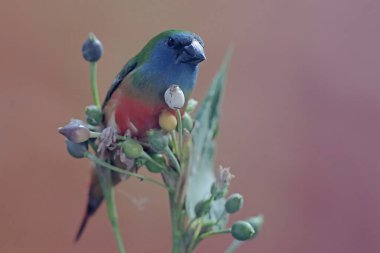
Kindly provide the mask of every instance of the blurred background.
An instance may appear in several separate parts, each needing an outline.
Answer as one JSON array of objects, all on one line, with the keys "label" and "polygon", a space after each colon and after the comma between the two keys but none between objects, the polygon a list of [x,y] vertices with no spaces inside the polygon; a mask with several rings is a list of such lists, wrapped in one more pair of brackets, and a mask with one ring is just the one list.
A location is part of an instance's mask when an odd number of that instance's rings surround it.
[{"label": "blurred background", "polygon": [[[151,0],[129,1],[70,0],[62,1],[3,1],[1,3],[0,28],[0,252],[116,252],[116,244],[103,206],[90,223],[81,241],[74,245],[73,238],[84,212],[90,168],[88,160],[73,160],[66,152],[64,138],[55,131],[72,117],[83,118],[84,107],[92,102],[89,84],[89,66],[82,58],[80,49],[89,32],[94,32],[103,41],[105,53],[99,64],[98,81],[103,98],[113,78],[127,60],[137,53],[151,37],[168,28],[183,28],[199,33],[206,42],[207,61],[202,64],[194,98],[202,100],[229,44],[234,43],[235,49],[222,110],[223,114],[218,142],[217,163],[230,168],[235,176],[231,191],[243,193],[246,201],[244,209],[232,217],[232,222],[259,213],[265,214],[265,225],[258,238],[245,244],[238,252],[292,253],[297,252],[379,252],[380,214],[380,116],[380,28],[380,2],[375,0],[307,0],[185,1],[155,1]],[[163,190],[147,183],[131,180],[116,189],[122,231],[128,252],[169,252],[171,242],[167,196]],[[204,241],[197,252],[222,252],[232,240],[228,234]]]}]

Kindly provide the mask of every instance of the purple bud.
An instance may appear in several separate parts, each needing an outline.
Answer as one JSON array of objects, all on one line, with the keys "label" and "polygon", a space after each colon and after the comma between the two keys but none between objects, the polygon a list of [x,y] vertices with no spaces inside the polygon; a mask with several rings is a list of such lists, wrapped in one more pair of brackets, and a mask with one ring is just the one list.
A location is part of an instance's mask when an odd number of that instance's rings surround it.
[{"label": "purple bud", "polygon": [[89,37],[88,38],[84,43],[82,47],[82,54],[85,60],[91,62],[97,62],[101,57],[103,53],[103,46],[101,42],[96,37],[93,33],[90,33]]},{"label": "purple bud", "polygon": [[83,158],[85,155],[87,151],[87,142],[81,143],[76,143],[69,141],[71,140],[66,140],[67,150],[69,154],[75,158]]},{"label": "purple bud", "polygon": [[82,121],[75,119],[74,119],[70,121],[70,123],[58,129],[58,132],[65,136],[66,138],[72,142],[77,143],[81,143],[87,141],[90,137],[90,132],[87,126]]}]

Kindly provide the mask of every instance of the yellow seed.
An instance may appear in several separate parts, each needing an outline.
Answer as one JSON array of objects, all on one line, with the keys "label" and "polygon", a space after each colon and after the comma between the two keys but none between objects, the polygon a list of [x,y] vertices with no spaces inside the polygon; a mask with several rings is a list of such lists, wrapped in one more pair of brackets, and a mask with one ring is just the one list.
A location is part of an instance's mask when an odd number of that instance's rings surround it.
[{"label": "yellow seed", "polygon": [[166,131],[170,131],[176,128],[177,124],[177,121],[176,117],[167,111],[166,110],[162,112],[159,117],[159,124],[162,129]]}]

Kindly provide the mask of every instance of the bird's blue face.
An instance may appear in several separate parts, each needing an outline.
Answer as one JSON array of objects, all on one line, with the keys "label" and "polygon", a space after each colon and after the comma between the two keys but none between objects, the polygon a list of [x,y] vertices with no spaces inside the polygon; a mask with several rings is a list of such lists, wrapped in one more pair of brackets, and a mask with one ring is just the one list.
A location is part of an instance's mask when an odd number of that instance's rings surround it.
[{"label": "bird's blue face", "polygon": [[154,38],[147,44],[152,48],[146,60],[146,67],[144,70],[145,74],[153,76],[157,82],[156,86],[166,89],[168,87],[173,84],[177,84],[184,90],[185,94],[191,92],[195,84],[198,72],[198,64],[206,59],[204,51],[204,44],[201,38],[197,35],[191,32],[174,30],[170,30],[160,34]]}]

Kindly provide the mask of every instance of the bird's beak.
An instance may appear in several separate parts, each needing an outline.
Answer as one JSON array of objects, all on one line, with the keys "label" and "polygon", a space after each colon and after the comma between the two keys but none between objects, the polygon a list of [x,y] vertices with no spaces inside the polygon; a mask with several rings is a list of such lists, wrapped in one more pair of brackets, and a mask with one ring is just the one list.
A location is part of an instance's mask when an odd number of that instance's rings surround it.
[{"label": "bird's beak", "polygon": [[180,53],[178,57],[178,61],[182,63],[187,63],[196,65],[206,59],[206,58],[203,47],[202,46],[197,40],[193,40],[191,44],[184,47],[183,48]]}]

